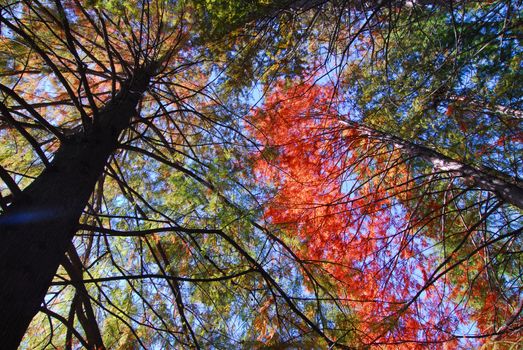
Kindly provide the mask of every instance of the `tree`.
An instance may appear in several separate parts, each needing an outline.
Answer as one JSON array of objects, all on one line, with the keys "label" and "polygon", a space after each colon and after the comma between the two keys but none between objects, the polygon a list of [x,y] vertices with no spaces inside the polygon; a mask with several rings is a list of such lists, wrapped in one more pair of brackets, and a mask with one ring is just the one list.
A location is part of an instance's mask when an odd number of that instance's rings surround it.
[{"label": "tree", "polygon": [[[507,182],[502,194],[492,187],[491,183],[501,183],[507,175],[496,176],[457,161],[426,147],[374,129],[351,120],[341,113],[332,99],[333,87],[300,83],[286,88],[284,83],[267,98],[265,104],[254,116],[252,133],[261,141],[262,149],[255,165],[259,178],[274,185],[274,194],[266,198],[265,213],[267,220],[281,228],[283,237],[296,237],[304,245],[298,254],[301,260],[330,276],[344,301],[356,315],[355,330],[365,336],[360,340],[367,344],[420,344],[450,342],[460,337],[467,338],[498,336],[500,327],[516,324],[505,340],[520,337],[518,323],[521,301],[513,286],[519,275],[512,268],[519,262],[511,257],[519,251],[520,216],[509,214],[514,208],[501,206],[504,200],[516,206],[521,205],[503,197],[508,193],[521,191],[521,187]],[[465,333],[459,328],[475,323],[482,333]],[[473,189],[494,193],[484,197]],[[511,216],[507,222],[502,221],[501,214]],[[479,179],[484,176],[493,176],[487,182]],[[460,181],[464,178],[467,182],[464,189]]]},{"label": "tree", "polygon": [[[143,3],[137,10],[128,3],[108,4],[109,8],[85,7],[78,3],[63,4],[58,1],[53,4],[34,3],[8,4],[2,9],[2,22],[7,29],[4,40],[12,51],[6,53],[6,77],[2,87],[5,99],[1,106],[3,119],[10,137],[13,130],[21,135],[13,142],[28,142],[39,157],[36,179],[22,189],[4,168],[2,177],[11,191],[11,197],[5,202],[1,221],[2,233],[2,299],[10,302],[1,303],[3,344],[10,349],[17,346],[31,319],[39,308],[59,264],[63,265],[73,279],[82,274],[78,254],[74,249],[68,253],[70,261],[63,262],[64,256],[78,227],[78,221],[97,182],[102,186],[105,166],[118,149],[122,132],[136,130],[132,122],[138,109],[152,108],[143,95],[151,86],[151,79],[164,79],[197,63],[188,57],[177,56],[187,40],[183,5],[164,3]],[[159,102],[154,118],[166,117],[172,107],[161,102],[161,94],[171,94],[171,101],[181,109],[192,87],[188,86],[182,95],[168,84],[166,90],[153,95]],[[90,347],[102,348],[103,342],[92,319],[84,326]],[[80,288],[77,307],[83,307],[87,318],[94,316],[86,294]],[[195,174],[173,161],[173,166],[197,178]],[[98,197],[94,212],[100,210],[102,197]],[[44,89],[37,87],[38,79],[44,79]],[[158,133],[158,127],[143,119]],[[32,96],[25,95],[24,91],[36,91]],[[116,23],[110,15],[118,15]],[[191,113],[189,108],[179,113]],[[38,133],[35,137],[27,129]],[[196,86],[201,77],[195,77]],[[43,106],[44,112],[36,111]]]},{"label": "tree", "polygon": [[[513,2],[493,4],[454,3],[447,6],[416,6],[391,12],[388,19],[373,27],[371,36],[356,37],[354,57],[342,46],[339,55],[332,49],[334,69],[341,71],[330,84],[325,82],[329,70],[281,83],[254,115],[252,132],[260,143],[261,152],[255,166],[261,179],[274,185],[274,192],[267,200],[265,215],[269,221],[281,227],[285,236],[298,236],[304,247],[299,256],[333,278],[360,322],[355,328],[368,337],[361,340],[367,344],[420,344],[450,342],[460,339],[481,339],[485,342],[509,345],[521,338],[520,243],[522,205],[521,162],[516,154],[521,154],[519,109],[521,85],[512,83],[517,70],[510,61],[520,56],[520,47],[514,43]],[[353,285],[369,286],[363,291]],[[470,346],[480,346],[471,340]]]},{"label": "tree", "polygon": [[[355,348],[367,345],[455,341],[455,326],[477,321],[478,337],[518,337],[519,314],[515,306],[520,299],[519,243],[521,183],[517,182],[518,164],[512,162],[513,173],[486,162],[483,169],[470,160],[478,155],[457,158],[445,148],[434,148],[425,136],[413,141],[405,132],[417,119],[397,109],[383,122],[367,111],[379,105],[389,107],[385,101],[368,101],[363,97],[378,86],[373,70],[394,57],[396,66],[403,61],[399,40],[386,40],[386,34],[412,30],[412,51],[424,53],[426,74],[438,82],[438,73],[430,70],[433,54],[424,52],[417,28],[445,21],[460,11],[475,14],[499,12],[512,22],[512,2],[482,6],[458,3],[455,9],[437,1],[403,2],[248,1],[196,1],[88,2],[57,0],[53,2],[7,2],[0,8],[1,38],[0,106],[2,139],[0,176],[3,181],[0,222],[1,326],[4,347],[16,349],[32,318],[22,348],[54,346],[96,348],[162,347],[177,348],[283,347],[314,348]],[[519,109],[504,89],[494,102],[449,91],[444,94],[455,106],[470,101],[474,108],[498,115]],[[340,84],[319,86],[299,83],[296,77],[309,78],[328,72],[333,61],[339,81],[351,82],[361,73],[361,88],[346,92]],[[371,53],[367,46],[393,43],[399,47],[354,69],[352,47]],[[266,97],[265,107],[247,119],[253,97],[247,93],[262,86],[274,92]],[[506,137],[508,128],[498,128],[491,134],[508,145],[500,155],[514,155],[517,149]],[[344,255],[347,233],[355,232],[360,255]],[[490,80],[516,81],[510,70],[488,74]],[[354,92],[359,107],[348,106],[336,100]],[[363,308],[354,297],[388,299]],[[340,118],[348,107],[362,111],[363,118]],[[442,322],[442,330],[429,326],[422,318],[430,316]],[[284,114],[273,105],[297,99]],[[411,263],[415,253],[423,254],[424,268]],[[497,309],[490,306],[496,292],[503,292]],[[263,161],[272,161],[288,173],[276,172]],[[472,281],[461,291],[463,270]],[[299,94],[291,93],[281,84],[285,79]],[[452,139],[457,134],[445,131],[436,137]],[[432,245],[433,254],[420,250],[420,244]],[[508,25],[501,33],[511,36],[515,27]],[[461,27],[466,28],[470,17],[463,15]],[[284,138],[296,141],[280,149]],[[263,147],[261,160],[252,147]],[[459,310],[458,318],[450,319],[451,310]],[[370,288],[353,287],[363,280]],[[427,271],[427,277],[406,276]],[[402,96],[398,87],[388,95]],[[440,172],[430,171],[437,162]],[[424,305],[421,316],[414,311]],[[498,220],[497,231],[489,228]]]},{"label": "tree", "polygon": [[[234,147],[218,148],[219,142],[234,146],[234,117],[224,115],[225,108],[206,86],[220,67],[203,59],[208,53],[227,60],[235,51],[250,50],[244,59],[257,60],[256,40],[246,40],[235,33],[222,40],[223,29],[204,33],[209,25],[214,29],[217,20],[230,31],[251,20],[255,7],[245,9],[227,1],[183,3],[145,1],[138,5],[126,2],[88,3],[56,1],[52,3],[29,2],[5,4],[2,8],[4,54],[2,118],[7,141],[3,148],[9,165],[0,172],[10,193],[3,197],[2,232],[2,299],[2,331],[3,345],[9,349],[17,346],[31,319],[37,311],[63,324],[59,334],[51,321],[49,342],[62,335],[66,348],[77,342],[88,348],[103,348],[116,342],[118,325],[122,321],[140,345],[163,343],[191,344],[198,349],[202,341],[214,344],[227,341],[227,333],[218,328],[208,341],[198,339],[216,319],[200,320],[198,307],[214,308],[220,312],[231,308],[231,297],[247,305],[264,303],[269,297],[228,292],[228,299],[205,306],[204,299],[217,292],[210,287],[201,287],[190,319],[184,293],[196,296],[196,292],[180,283],[218,282],[246,278],[248,287],[241,287],[255,294],[259,284],[269,282],[299,319],[291,324],[314,330],[328,342],[333,343],[288,297],[272,275],[238,243],[240,236],[261,228],[247,222],[233,225],[237,217],[246,216],[243,200],[237,206],[225,198],[231,184],[209,180],[223,175],[235,151]],[[109,296],[101,282],[126,281],[125,290],[133,294],[120,304],[117,290]],[[137,274],[128,276],[112,251],[128,250]],[[121,276],[84,279],[83,275],[102,271],[110,261],[112,270]],[[176,308],[154,306],[150,298],[161,299],[165,292],[173,297]],[[139,321],[132,316],[136,311],[133,298],[141,299],[144,318],[151,311],[152,321]],[[178,232],[180,241],[156,238],[152,241],[146,236],[159,232]],[[188,256],[183,264],[172,265],[173,254],[182,248]],[[38,326],[24,346],[39,346]],[[129,236],[113,244],[96,236],[101,233],[114,237]],[[208,277],[176,277],[188,269]],[[151,336],[145,341],[134,328],[143,326]],[[57,273],[64,281],[51,282],[60,263],[64,269]],[[24,146],[25,156],[19,159],[8,157],[19,154],[19,143]],[[217,205],[225,201],[229,209],[217,214]],[[86,284],[95,283],[97,298],[93,297]],[[152,193],[162,191],[163,197],[144,195],[146,187]],[[228,228],[237,233],[234,239],[219,228]],[[229,18],[223,18],[226,10],[241,11]],[[81,237],[74,247],[69,246],[75,233]],[[276,6],[261,6],[271,14],[278,10]],[[241,316],[251,322],[261,322],[252,315]],[[151,335],[151,328],[168,334],[167,340],[162,333]],[[71,301],[64,311],[60,307],[63,300]],[[136,172],[147,161],[156,163]],[[180,187],[184,190],[176,196],[168,196]],[[219,254],[231,256],[219,264]],[[230,72],[249,66],[242,62]],[[43,297],[51,284],[56,290]],[[218,157],[221,163],[202,161]],[[97,322],[107,324],[102,333]],[[140,289],[131,282],[138,278]],[[233,81],[232,88],[238,89],[239,83]],[[100,304],[100,298],[108,298],[105,304]],[[115,226],[125,231],[114,231]]]}]

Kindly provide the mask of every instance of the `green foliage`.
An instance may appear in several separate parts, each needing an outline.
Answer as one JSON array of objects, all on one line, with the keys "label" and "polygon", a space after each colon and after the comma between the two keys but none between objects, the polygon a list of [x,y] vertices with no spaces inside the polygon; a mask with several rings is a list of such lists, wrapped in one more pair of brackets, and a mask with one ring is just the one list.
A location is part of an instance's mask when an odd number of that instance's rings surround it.
[{"label": "green foliage", "polygon": [[205,38],[212,39],[219,39],[243,27],[252,21],[262,19],[265,17],[269,18],[275,15],[277,10],[285,8],[287,1],[261,0],[243,0],[239,1],[231,0],[193,0],[197,16],[197,21],[201,27],[202,34]]},{"label": "green foliage", "polygon": [[[512,111],[522,110],[521,97],[523,89],[520,78],[522,50],[517,40],[519,27],[513,24],[518,21],[518,15],[507,18],[507,12],[513,11],[511,3],[501,4],[458,4],[453,13],[449,13],[446,9],[417,7],[410,10],[404,9],[399,13],[383,32],[377,32],[372,42],[374,54],[366,57],[359,63],[351,63],[345,74],[346,83],[351,88],[365,122],[383,131],[390,132],[405,138],[427,143],[446,155],[472,163],[480,159],[482,164],[510,172],[522,165],[512,157],[516,148],[504,149],[495,145],[499,140],[516,137],[521,124],[517,116],[503,113],[499,106],[510,106]],[[501,161],[508,158],[511,164]],[[414,20],[420,17],[427,20]]]},{"label": "green foliage", "polygon": [[[322,349],[340,347],[455,346],[462,330],[468,331],[458,345],[477,347],[514,317],[514,329],[504,330],[507,341],[521,338],[519,306],[522,298],[521,211],[457,172],[438,169],[430,159],[413,156],[390,140],[393,136],[428,148],[484,172],[504,175],[502,180],[519,187],[522,169],[522,91],[521,4],[514,1],[468,2],[393,2],[380,8],[376,2],[224,0],[97,1],[63,1],[63,14],[53,2],[6,3],[0,11],[0,80],[31,106],[23,105],[3,91],[0,100],[29,135],[23,135],[5,115],[0,115],[0,164],[23,191],[46,168],[37,153],[38,146],[50,160],[61,145],[73,138],[80,140],[91,135],[83,117],[94,124],[98,112],[134,91],[126,87],[155,61],[148,86],[97,183],[82,216],[72,246],[65,258],[75,264],[86,291],[76,285],[70,270],[59,268],[44,305],[55,314],[40,312],[29,328],[21,348],[82,347],[82,340],[94,346],[93,330],[99,329],[107,349],[166,348]],[[12,191],[1,183],[2,211],[12,202]],[[351,121],[370,129],[351,134]],[[307,100],[309,92],[321,92]]]}]

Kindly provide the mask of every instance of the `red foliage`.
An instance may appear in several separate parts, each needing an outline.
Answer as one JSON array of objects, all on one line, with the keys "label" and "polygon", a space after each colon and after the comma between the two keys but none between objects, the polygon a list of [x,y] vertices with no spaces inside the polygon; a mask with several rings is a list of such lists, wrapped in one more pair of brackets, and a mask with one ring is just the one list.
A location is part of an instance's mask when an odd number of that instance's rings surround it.
[{"label": "red foliage", "polygon": [[452,345],[455,340],[450,335],[471,318],[466,305],[456,305],[453,298],[462,289],[446,279],[430,280],[437,263],[428,239],[417,231],[420,225],[427,225],[422,219],[411,217],[415,193],[409,169],[398,151],[374,138],[356,124],[344,121],[333,100],[333,88],[304,84],[286,88],[281,81],[275,90],[266,99],[264,106],[252,115],[250,133],[263,145],[255,157],[255,171],[259,180],[274,186],[274,195],[268,201],[265,217],[269,222],[282,228],[285,235],[299,238],[301,259],[317,266],[336,281],[339,294],[356,314],[363,342],[398,348],[425,348],[427,343]]}]

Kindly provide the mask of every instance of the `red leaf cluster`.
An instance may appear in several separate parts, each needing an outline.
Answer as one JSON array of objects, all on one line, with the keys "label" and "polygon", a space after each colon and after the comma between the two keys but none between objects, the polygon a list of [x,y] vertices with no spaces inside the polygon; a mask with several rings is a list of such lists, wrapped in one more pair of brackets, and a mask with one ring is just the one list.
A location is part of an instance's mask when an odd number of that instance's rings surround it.
[{"label": "red leaf cluster", "polygon": [[413,222],[424,224],[419,218],[412,220],[410,211],[415,193],[409,167],[397,149],[381,142],[355,123],[344,121],[344,114],[339,111],[343,106],[335,102],[333,87],[305,84],[286,87],[284,82],[279,82],[262,107],[253,114],[249,131],[261,145],[259,151],[253,156],[255,172],[259,180],[274,187],[273,195],[263,199],[268,202],[264,213],[267,221],[281,228],[284,236],[299,239],[299,258],[321,271],[335,281],[337,292],[356,316],[359,335],[365,343],[404,348],[424,348],[427,343],[453,345],[454,340],[451,334],[471,317],[467,307],[456,305],[453,298],[460,288],[450,286],[447,280],[430,280],[437,263],[428,239],[420,234]]}]

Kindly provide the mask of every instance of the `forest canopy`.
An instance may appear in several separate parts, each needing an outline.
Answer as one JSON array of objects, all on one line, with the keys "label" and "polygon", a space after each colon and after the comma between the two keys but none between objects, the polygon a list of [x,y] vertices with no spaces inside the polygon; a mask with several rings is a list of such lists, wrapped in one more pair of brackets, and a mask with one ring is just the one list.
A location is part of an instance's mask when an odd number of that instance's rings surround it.
[{"label": "forest canopy", "polygon": [[0,338],[5,349],[440,349],[462,348],[519,349],[523,338],[523,91],[522,5],[521,1],[415,0],[363,1],[313,0],[109,0],[0,0]]}]

